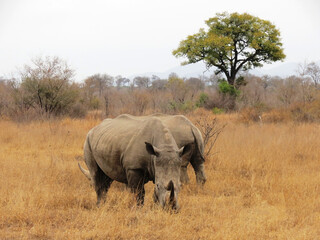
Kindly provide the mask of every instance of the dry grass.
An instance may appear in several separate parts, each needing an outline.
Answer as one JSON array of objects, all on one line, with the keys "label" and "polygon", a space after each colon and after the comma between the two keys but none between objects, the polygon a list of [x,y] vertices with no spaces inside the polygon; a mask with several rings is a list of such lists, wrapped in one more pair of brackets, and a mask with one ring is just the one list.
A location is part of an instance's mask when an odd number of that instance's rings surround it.
[{"label": "dry grass", "polygon": [[163,211],[152,203],[153,183],[146,184],[146,203],[143,208],[137,209],[132,195],[120,184],[113,184],[109,192],[107,203],[98,210],[95,205],[96,197],[93,189],[79,170],[75,158],[82,154],[82,147],[87,131],[99,122],[93,118],[85,120],[67,120],[48,122],[35,122],[27,124],[17,124],[6,121],[0,121],[0,239],[320,239],[320,125],[314,124],[256,124],[246,125],[231,121],[228,117],[219,116],[220,121],[230,121],[215,145],[216,154],[206,162],[206,166],[208,181],[203,188],[196,187],[194,175],[190,170],[191,184],[184,187],[180,195],[181,212],[177,214]]}]

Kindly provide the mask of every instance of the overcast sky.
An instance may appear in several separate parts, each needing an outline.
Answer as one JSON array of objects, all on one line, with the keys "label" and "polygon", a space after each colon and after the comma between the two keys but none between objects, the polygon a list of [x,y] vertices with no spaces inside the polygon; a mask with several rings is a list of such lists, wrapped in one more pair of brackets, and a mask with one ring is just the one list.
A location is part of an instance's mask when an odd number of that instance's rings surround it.
[{"label": "overcast sky", "polygon": [[287,57],[285,61],[290,62],[316,61],[320,60],[320,0],[268,0],[264,1],[252,0],[199,0],[195,1],[183,0],[179,1],[169,0],[87,0],[0,0],[0,76],[7,76],[25,64],[29,64],[31,59],[37,56],[58,56],[66,60],[72,68],[76,70],[76,80],[81,80],[90,75],[97,73],[103,73],[126,76],[148,72],[162,72],[179,65],[182,60],[175,58],[172,54],[172,50],[178,47],[179,42],[191,34],[198,32],[199,28],[205,27],[204,21],[220,12],[245,12],[270,21],[280,30],[282,39]]}]

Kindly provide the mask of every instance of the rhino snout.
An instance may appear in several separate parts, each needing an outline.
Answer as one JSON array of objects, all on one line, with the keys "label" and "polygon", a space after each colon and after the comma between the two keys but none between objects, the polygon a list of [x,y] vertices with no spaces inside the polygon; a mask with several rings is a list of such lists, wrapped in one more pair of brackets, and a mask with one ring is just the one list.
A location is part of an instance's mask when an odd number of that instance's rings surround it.
[{"label": "rhino snout", "polygon": [[154,197],[155,202],[159,202],[161,206],[161,207],[165,208],[164,207],[168,206],[175,210],[176,210],[179,208],[178,203],[178,188],[175,188],[175,186],[172,180],[167,184],[162,187],[158,184],[156,184],[155,192]]}]

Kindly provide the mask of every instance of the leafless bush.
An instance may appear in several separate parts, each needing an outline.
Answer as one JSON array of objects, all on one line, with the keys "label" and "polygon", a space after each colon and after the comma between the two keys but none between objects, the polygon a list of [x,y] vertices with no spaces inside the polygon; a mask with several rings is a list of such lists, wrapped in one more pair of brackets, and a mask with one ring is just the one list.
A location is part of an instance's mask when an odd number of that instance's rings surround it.
[{"label": "leafless bush", "polygon": [[91,110],[93,111],[88,111],[85,118],[87,119],[85,120],[102,120],[104,117],[104,115],[102,111],[100,110]]},{"label": "leafless bush", "polygon": [[235,97],[233,96],[227,95],[220,93],[219,92],[217,89],[211,89],[205,93],[209,94],[208,95],[208,99],[204,105],[205,108],[208,109],[212,109],[216,107],[216,108],[228,110],[233,110],[235,107]]},{"label": "leafless bush", "polygon": [[198,117],[195,123],[201,132],[203,137],[205,149],[205,157],[209,157],[212,153],[211,152],[219,136],[225,127],[227,125],[225,124],[222,125],[218,123],[217,119],[212,117],[212,114],[207,113]]},{"label": "leafless bush", "polygon": [[265,123],[278,123],[285,122],[291,120],[291,116],[290,112],[285,109],[279,108],[281,109],[273,109],[267,112],[263,113],[262,118],[262,122]]},{"label": "leafless bush", "polygon": [[303,103],[292,105],[289,109],[291,116],[294,121],[301,122],[319,122],[320,120],[320,99],[319,99],[307,104],[303,104]]},{"label": "leafless bush", "polygon": [[247,124],[253,122],[262,122],[262,114],[263,112],[261,108],[257,107],[250,107],[242,109],[239,113],[239,118],[240,122],[247,123]]}]

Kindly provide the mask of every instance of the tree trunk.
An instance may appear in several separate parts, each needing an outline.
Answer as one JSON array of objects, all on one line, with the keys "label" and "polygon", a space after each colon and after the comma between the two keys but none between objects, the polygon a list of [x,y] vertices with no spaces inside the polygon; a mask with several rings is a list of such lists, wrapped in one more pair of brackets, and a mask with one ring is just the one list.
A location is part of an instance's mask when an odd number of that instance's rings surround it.
[{"label": "tree trunk", "polygon": [[235,67],[231,67],[230,73],[228,78],[227,79],[228,83],[233,86],[235,86],[236,74],[237,72]]},{"label": "tree trunk", "polygon": [[228,83],[233,86],[235,86],[235,74],[233,77],[232,75],[228,78],[227,79]]}]

